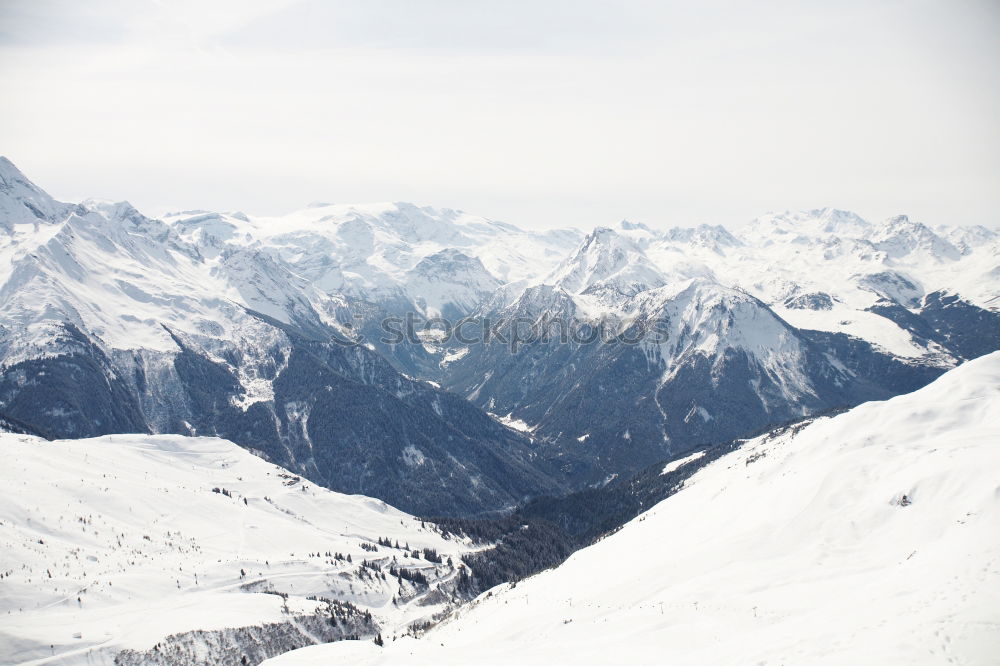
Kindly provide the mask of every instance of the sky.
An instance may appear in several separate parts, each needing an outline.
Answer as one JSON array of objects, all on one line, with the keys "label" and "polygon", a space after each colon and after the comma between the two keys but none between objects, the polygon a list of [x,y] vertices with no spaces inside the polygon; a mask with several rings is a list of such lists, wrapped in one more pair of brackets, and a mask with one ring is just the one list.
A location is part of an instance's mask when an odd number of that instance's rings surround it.
[{"label": "sky", "polygon": [[236,210],[273,216],[315,202],[403,201],[462,210],[532,228],[608,225],[625,218],[661,227],[709,222],[737,227],[763,212],[835,206],[875,220],[903,212],[928,224],[1000,224],[1000,3],[995,0],[687,1],[611,0],[176,0],[0,0],[0,150],[49,193],[67,202],[92,197],[129,201],[148,214],[187,209]]}]

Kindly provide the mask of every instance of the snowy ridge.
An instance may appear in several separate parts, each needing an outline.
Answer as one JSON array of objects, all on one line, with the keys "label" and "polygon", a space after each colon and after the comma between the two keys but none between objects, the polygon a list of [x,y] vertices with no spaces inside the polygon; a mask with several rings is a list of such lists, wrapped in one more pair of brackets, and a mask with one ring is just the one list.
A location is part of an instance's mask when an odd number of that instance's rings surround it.
[{"label": "snowy ridge", "polygon": [[[456,572],[446,561],[466,549],[462,544],[445,540],[413,518],[375,499],[330,492],[264,461],[222,439],[127,435],[51,442],[21,435],[0,434],[0,447],[5,453],[0,508],[0,541],[4,555],[0,570],[0,654],[4,663],[109,664],[123,649],[145,652],[171,635],[200,630],[224,637],[223,630],[279,624],[310,631],[331,631],[328,604],[311,596],[354,604],[356,613],[342,609],[341,629],[370,638],[377,632],[404,632],[409,623],[442,611],[450,604],[449,582]],[[211,657],[209,636],[188,638],[209,663],[239,662],[238,646],[223,643],[228,652]],[[410,551],[377,545],[385,537],[414,549],[433,548],[444,556],[440,564],[412,557]],[[391,563],[426,574],[429,586],[400,581],[387,573]],[[364,560],[375,561],[387,576],[360,567]],[[260,658],[271,656],[284,647],[279,642]]]},{"label": "snowy ridge", "polygon": [[283,322],[319,322],[328,299],[265,254],[241,249],[225,250],[209,260],[162,222],[146,218],[127,203],[87,202],[70,212],[66,218],[40,228],[29,238],[8,238],[9,271],[0,290],[0,309],[6,321],[21,327],[48,321],[66,321],[95,334],[111,348],[124,349],[176,350],[175,345],[165,326],[188,335],[215,338],[233,334],[247,318],[242,308],[251,308]]},{"label": "snowy ridge", "polygon": [[669,359],[680,358],[695,351],[714,356],[723,348],[743,349],[758,357],[789,358],[800,350],[791,328],[750,295],[735,289],[725,288],[705,279],[692,279],[682,283],[644,293],[634,302],[633,307],[644,316],[653,316],[668,323],[670,328],[664,331],[664,341],[657,346],[667,351],[660,356]]},{"label": "snowy ridge", "polygon": [[829,208],[761,216],[737,234],[709,225],[661,231],[631,220],[583,234],[574,230],[535,232],[454,210],[420,207],[404,203],[357,205],[317,204],[280,217],[257,217],[238,212],[187,211],[166,215],[162,221],[148,219],[128,204],[89,200],[78,206],[56,202],[5,159],[0,164],[0,313],[20,326],[45,320],[68,320],[98,335],[110,348],[171,350],[174,345],[159,323],[190,335],[227,335],[239,315],[232,306],[250,308],[285,323],[341,327],[342,321],[413,311],[426,316],[457,318],[475,312],[493,312],[515,303],[528,290],[549,285],[571,296],[582,318],[621,317],[635,295],[696,277],[750,292],[795,326],[852,334],[904,358],[941,357],[940,352],[892,321],[868,311],[887,298],[913,310],[934,292],[956,294],[975,305],[996,308],[1000,302],[1000,236],[986,228],[943,227],[936,230],[900,215],[875,226],[853,213]]},{"label": "snowy ridge", "polygon": [[[530,233],[511,225],[448,209],[437,209],[404,203],[357,205],[320,204],[280,217],[249,217],[243,214],[223,214],[198,211],[170,214],[164,218],[185,238],[207,253],[234,246],[255,247],[272,254],[321,291],[379,303],[405,299],[422,314],[438,316],[450,306],[464,314],[502,283],[531,278],[548,270],[581,235],[571,230]],[[444,270],[436,270],[433,285],[428,284],[427,271],[436,267]]]},{"label": "snowy ridge", "polygon": [[[926,226],[899,215],[875,226],[850,212],[827,208],[798,213],[773,214],[760,217],[738,234],[741,244],[723,248],[722,254],[701,251],[696,247],[665,242],[648,253],[662,262],[683,252],[704,262],[723,283],[742,287],[772,307],[783,307],[806,295],[822,294],[825,309],[797,307],[798,313],[782,311],[794,325],[850,333],[904,356],[916,355],[906,332],[900,333],[894,324],[866,325],[864,311],[883,298],[891,298],[906,307],[918,307],[927,295],[937,291],[960,294],[965,299],[984,308],[995,304],[1000,292],[1000,281],[994,271],[1000,263],[1000,244],[990,230],[944,230],[945,236],[939,235]],[[800,320],[797,313],[809,314],[809,310],[829,313],[824,319]],[[946,236],[961,241],[961,251]]]},{"label": "snowy ridge", "polygon": [[510,284],[486,310],[507,307],[532,290],[536,311],[545,307],[537,304],[537,286],[548,285],[570,295],[581,319],[604,320],[640,316],[641,304],[631,299],[640,294],[699,278],[726,288],[738,288],[756,297],[794,327],[853,335],[897,356],[939,363],[949,354],[872,309],[886,300],[917,311],[933,293],[956,294],[976,306],[995,309],[1000,301],[1000,237],[988,228],[942,228],[940,234],[902,215],[875,226],[851,212],[827,208],[809,211],[763,215],[735,235],[723,228],[704,225],[659,232],[643,224],[624,221],[612,228],[599,228],[586,237],[551,273],[517,288]]},{"label": "snowy ridge", "polygon": [[605,295],[610,298],[630,297],[642,291],[664,285],[665,278],[649,261],[639,247],[629,239],[608,228],[598,228],[588,235],[575,253],[554,270],[545,281],[573,294],[584,294]]},{"label": "snowy ridge", "polygon": [[922,390],[753,440],[694,473],[684,488],[604,540],[576,553],[560,567],[516,584],[499,586],[419,641],[401,639],[385,646],[336,644],[295,651],[266,663],[276,666],[302,666],[344,659],[356,664],[423,663],[607,663],[609,644],[618,663],[647,663],[650,654],[674,664],[839,663],[992,664],[1000,648],[1000,532],[1000,497],[994,472],[1000,464],[1000,428],[995,417],[1000,409],[1000,352],[957,367]]}]

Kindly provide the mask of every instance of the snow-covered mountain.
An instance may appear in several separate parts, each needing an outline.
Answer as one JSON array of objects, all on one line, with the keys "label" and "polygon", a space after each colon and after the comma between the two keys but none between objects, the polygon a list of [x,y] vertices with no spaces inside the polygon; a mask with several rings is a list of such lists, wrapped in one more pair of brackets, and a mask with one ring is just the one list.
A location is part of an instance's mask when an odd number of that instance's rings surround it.
[{"label": "snow-covered mountain", "polygon": [[280,217],[259,217],[238,213],[189,211],[165,215],[164,220],[208,258],[226,252],[253,250],[270,257],[306,282],[320,296],[318,309],[330,320],[362,336],[402,373],[437,380],[444,351],[411,339],[387,343],[386,319],[413,318],[422,326],[426,320],[444,317],[453,322],[472,312],[498,289],[527,284],[550,272],[583,234],[572,229],[532,233],[508,224],[449,209],[437,209],[399,202],[390,204],[340,205],[319,203]]},{"label": "snow-covered mountain", "polygon": [[[460,212],[399,203],[358,206],[317,204],[278,218],[191,210],[151,220],[126,203],[54,201],[4,159],[0,174],[0,414],[48,436],[75,437],[130,431],[224,436],[333,489],[381,497],[409,511],[473,513],[509,507],[526,497],[638,469],[661,458],[802,416],[916,389],[956,363],[1000,348],[1000,238],[987,229],[933,229],[900,216],[876,226],[851,213],[829,209],[763,216],[738,233],[710,225],[661,231],[631,220],[593,230],[536,232]],[[521,331],[552,322],[583,336],[522,341]],[[456,342],[439,318],[427,332],[425,320],[441,317],[465,333],[501,333],[499,340]]]},{"label": "snow-covered mountain", "polygon": [[404,306],[429,317],[466,314],[501,283],[528,280],[546,272],[561,259],[568,244],[576,242],[582,235],[574,229],[531,234],[514,226],[448,209],[441,210],[402,203],[359,206],[318,204],[282,217],[251,217],[241,213],[223,214],[198,211],[169,214],[163,219],[206,255],[230,248],[254,248],[278,258],[298,275],[326,294],[388,305],[389,311]]},{"label": "snow-covered mountain", "polygon": [[[737,285],[761,299],[795,326],[858,336],[900,356],[916,357],[939,351],[883,318],[870,316],[872,307],[883,300],[891,300],[906,308],[918,311],[927,299],[939,295],[959,295],[966,303],[981,308],[995,308],[1000,300],[1000,243],[990,230],[936,233],[926,226],[900,215],[874,226],[854,214],[827,208],[807,212],[766,215],[752,222],[738,236],[742,242],[718,252],[700,250],[694,245],[663,242],[650,251],[659,263],[667,263],[676,256],[695,257],[710,268],[722,284]],[[947,237],[961,239],[961,251]]]},{"label": "snow-covered mountain", "polygon": [[564,260],[544,281],[568,293],[590,296],[599,303],[606,302],[613,305],[619,299],[632,296],[640,292],[665,285],[668,279],[649,261],[636,242],[607,228],[598,228],[588,235],[577,250]]},{"label": "snow-covered mountain", "polygon": [[[1000,531],[1000,498],[994,471],[1000,463],[1000,354],[994,353],[956,368],[919,391],[746,441],[736,450],[697,469],[677,492],[591,547],[578,551],[559,567],[513,585],[499,585],[419,640],[400,636],[380,648],[370,643],[342,643],[297,650],[267,662],[267,666],[302,666],[343,661],[358,664],[423,663],[444,664],[653,663],[689,664],[994,663],[1000,648]],[[697,455],[666,465],[663,474],[701,465]]]},{"label": "snow-covered mountain", "polygon": [[[501,324],[502,339],[449,352],[453,358],[438,380],[489,411],[525,423],[534,435],[553,444],[570,462],[582,457],[591,466],[589,480],[641,467],[669,454],[746,434],[771,424],[916,389],[954,364],[1000,348],[1000,312],[993,306],[1000,291],[1000,244],[987,229],[947,235],[962,238],[962,250],[927,227],[900,216],[874,226],[851,212],[824,209],[762,216],[736,235],[718,226],[658,231],[630,221],[591,232],[553,271],[522,288],[501,290],[477,310],[476,318]],[[551,342],[538,332],[563,329],[600,331],[601,335]],[[520,340],[520,353],[512,354],[511,337]]]},{"label": "snow-covered mountain", "polygon": [[[191,228],[147,218],[125,203],[87,202],[73,207],[52,200],[6,161],[1,164],[4,186],[0,194],[3,211],[13,211],[0,232],[0,413],[51,437],[81,437],[130,431],[224,436],[327,487],[377,496],[409,510],[428,514],[493,510],[517,503],[526,496],[563,487],[529,438],[496,422],[466,401],[427,382],[403,376],[340,322],[336,314],[351,307],[343,294],[326,292],[297,271],[298,267],[255,243],[191,244]],[[218,238],[228,226],[217,216],[202,221]],[[462,285],[467,294],[478,286]],[[477,262],[464,262],[474,272]]]},{"label": "snow-covered mountain", "polygon": [[[618,291],[613,316],[604,315],[596,324],[579,323],[566,340],[558,335],[567,322],[589,322],[599,305],[585,293],[582,298],[557,286],[529,288],[515,303],[487,316],[510,324],[499,329],[505,339],[470,346],[467,353],[448,365],[444,384],[489,411],[525,422],[534,436],[561,452],[572,478],[594,484],[609,475],[633,472],[667,456],[751,433],[771,425],[920,388],[943,370],[929,363],[897,358],[851,336],[795,329],[753,295],[699,276],[631,295]],[[513,354],[510,339],[530,340]],[[554,313],[560,319],[558,326],[545,319]],[[547,341],[537,331],[552,330]]]},{"label": "snow-covered mountain", "polygon": [[[0,509],[0,529],[11,564],[0,562],[1,648],[21,659],[143,663],[242,663],[230,645],[252,646],[251,662],[303,644],[379,631],[398,637],[408,623],[445,609],[453,591],[554,563],[617,520],[670,495],[655,512],[571,560],[567,568],[481,600],[466,620],[439,632],[457,650],[432,657],[468,662],[467,637],[505,644],[494,632],[525,633],[540,654],[597,635],[588,623],[607,623],[642,647],[645,633],[668,632],[683,661],[739,661],[744,653],[719,651],[713,628],[724,615],[765,661],[820,661],[814,647],[849,634],[877,652],[917,626],[890,622],[886,640],[864,615],[836,624],[851,604],[867,608],[865,588],[933,609],[938,625],[947,612],[940,599],[905,595],[902,580],[912,574],[941,591],[948,563],[941,534],[981,555],[991,509],[982,492],[994,453],[981,440],[996,436],[985,415],[996,406],[997,356],[959,365],[1000,349],[1000,235],[986,228],[930,227],[900,215],[878,225],[836,209],[765,215],[738,232],[710,225],[661,231],[631,220],[593,230],[536,232],[460,212],[405,204],[313,205],[280,218],[193,210],[151,219],[124,202],[59,203],[0,158],[0,428],[13,500]],[[349,568],[331,552],[372,559],[369,540],[383,535],[457,553],[470,545],[455,546],[377,501],[333,495],[313,485],[370,496],[419,515],[475,516],[522,505],[495,534],[540,540],[534,562],[504,562],[514,538],[484,553],[470,579],[439,563],[422,591],[373,567]],[[729,456],[733,439],[815,415],[916,390],[958,365],[925,391],[753,440]],[[772,574],[783,566],[810,586],[810,598],[839,589],[863,590],[811,611],[782,593]],[[663,571],[612,565],[663,534],[670,539]],[[501,600],[514,609],[539,585],[544,618],[500,612],[497,626],[474,619]],[[964,633],[951,636],[967,656],[986,623],[975,607],[954,603]],[[748,556],[724,575],[730,600],[703,566],[737,550]],[[586,589],[590,611],[555,621],[569,589]],[[902,560],[899,576],[882,576],[905,543],[921,553]],[[145,611],[168,619],[153,635],[137,619]],[[581,504],[608,500],[591,520],[578,520]],[[712,613],[697,621],[680,612],[696,602]],[[119,433],[131,435],[50,444],[36,438],[85,438]],[[961,509],[968,530],[942,527]],[[398,562],[416,568],[417,559],[393,548]],[[675,466],[659,485],[659,467],[666,458]],[[809,578],[810,568],[830,566],[831,576]],[[673,482],[698,470],[679,494]],[[359,659],[382,658],[356,643]],[[976,559],[992,577],[994,559]],[[385,657],[412,649],[399,642]]]},{"label": "snow-covered mountain", "polygon": [[[0,448],[6,461],[0,474],[0,539],[3,555],[0,565],[0,660],[4,663],[91,664],[252,664],[295,647],[356,636],[369,641],[380,633],[404,633],[410,623],[429,619],[452,606],[460,555],[470,547],[443,537],[416,519],[372,498],[334,493],[257,458],[229,441],[211,438],[124,435],[55,442],[0,433]],[[390,568],[420,574],[406,578],[390,574]]]}]

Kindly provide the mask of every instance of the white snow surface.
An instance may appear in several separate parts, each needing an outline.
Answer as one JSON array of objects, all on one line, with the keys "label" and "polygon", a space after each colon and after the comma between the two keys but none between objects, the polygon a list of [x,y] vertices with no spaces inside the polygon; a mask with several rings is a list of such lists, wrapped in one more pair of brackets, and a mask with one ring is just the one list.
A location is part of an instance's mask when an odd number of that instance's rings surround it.
[{"label": "white snow surface", "polygon": [[512,413],[508,413],[506,416],[502,416],[490,413],[489,415],[499,422],[508,427],[521,432],[530,433],[534,431],[535,427],[520,419],[513,417]]},{"label": "white snow surface", "polygon": [[[445,564],[436,566],[401,549],[376,546],[378,553],[361,548],[384,536],[414,549],[428,547],[455,558],[469,548],[454,540],[446,540],[414,518],[375,499],[332,492],[292,475],[223,439],[174,436],[115,435],[91,439],[49,442],[26,436],[0,433],[0,446],[5,460],[0,481],[0,663],[63,664],[111,664],[115,654],[125,648],[147,650],[171,634],[195,630],[209,631],[287,621],[280,596],[259,591],[265,589],[288,593],[288,607],[295,613],[312,614],[318,603],[305,598],[312,595],[347,601],[371,611],[384,632],[399,631],[401,626],[443,610],[444,606],[414,589],[401,590],[394,576],[385,581],[357,575],[363,558],[385,562],[395,556],[401,566],[426,572],[433,588],[456,573]],[[350,555],[354,563],[331,559],[326,552]],[[393,605],[393,596],[405,597],[405,604]]]},{"label": "white snow surface", "polygon": [[704,451],[699,451],[666,464],[661,472],[661,475],[667,474],[701,458],[705,455]]},{"label": "white snow surface", "polygon": [[332,644],[293,651],[267,662],[268,666],[301,666],[331,663],[374,664],[608,664],[995,664],[1000,646],[1000,452],[1000,352],[960,365],[920,391],[883,402],[867,403],[836,417],[818,419],[800,429],[757,438],[697,471],[679,491],[604,540],[577,553],[559,567],[517,584],[499,586],[418,640],[400,639],[380,649],[370,644]]}]

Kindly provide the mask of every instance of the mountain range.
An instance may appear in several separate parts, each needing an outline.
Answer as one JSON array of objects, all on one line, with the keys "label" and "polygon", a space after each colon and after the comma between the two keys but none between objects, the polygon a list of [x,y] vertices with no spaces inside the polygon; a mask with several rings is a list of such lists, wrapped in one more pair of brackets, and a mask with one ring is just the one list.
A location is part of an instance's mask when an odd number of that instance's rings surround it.
[{"label": "mountain range", "polygon": [[6,456],[0,512],[0,661],[65,664],[215,664],[412,663],[606,662],[611,639],[616,661],[643,662],[666,648],[677,663],[989,662],[996,653],[996,424],[1000,369],[1000,234],[983,227],[930,227],[900,215],[877,224],[833,208],[765,215],[736,230],[714,225],[661,229],[630,220],[597,229],[534,231],[456,211],[405,204],[314,204],[282,217],[258,217],[239,212],[183,211],[153,219],[124,201],[59,202],[0,157],[0,445]]},{"label": "mountain range", "polygon": [[238,212],[184,211],[150,219],[125,202],[59,203],[34,184],[7,159],[0,161],[0,415],[33,433],[59,438],[125,433],[162,433],[224,437],[329,489],[372,496],[421,515],[475,515],[508,509],[533,496],[557,494],[639,471],[651,463],[784,422],[917,389],[960,362],[1000,348],[1000,235],[984,227],[928,227],[901,215],[873,225],[852,213],[830,209],[764,215],[737,231],[708,225],[660,230],[629,220],[586,233],[575,230],[532,231],[464,213],[399,203],[370,205],[314,204],[283,217],[257,217]]}]

